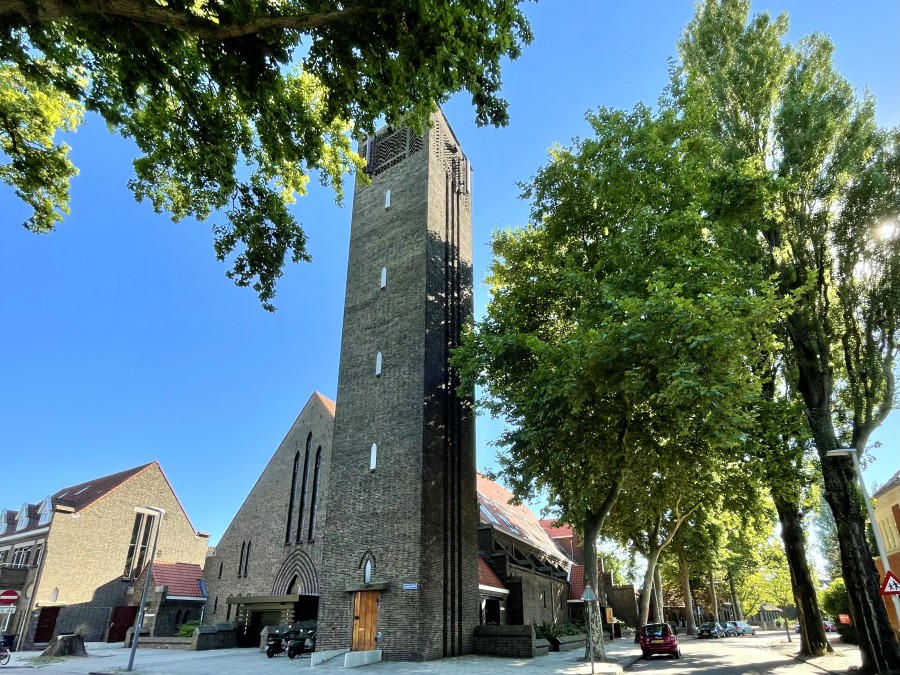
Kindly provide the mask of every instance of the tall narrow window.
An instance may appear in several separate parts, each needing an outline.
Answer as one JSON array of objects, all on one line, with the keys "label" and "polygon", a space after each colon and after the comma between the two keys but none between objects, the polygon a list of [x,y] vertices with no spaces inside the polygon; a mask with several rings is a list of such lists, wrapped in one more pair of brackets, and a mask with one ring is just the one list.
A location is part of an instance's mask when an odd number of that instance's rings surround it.
[{"label": "tall narrow window", "polygon": [[237,577],[241,578],[243,574],[244,556],[245,554],[246,542],[242,542],[242,544],[239,562],[238,572]]},{"label": "tall narrow window", "polygon": [[299,452],[297,452],[294,459],[292,473],[287,519],[287,524],[285,536],[285,544],[290,543],[295,496],[297,478],[299,467]]},{"label": "tall narrow window", "polygon": [[213,613],[215,613],[217,609],[218,600],[218,596],[215,596],[214,601]]},{"label": "tall narrow window", "polygon": [[381,350],[376,353],[375,368],[375,376],[380,377],[382,370],[382,361],[383,359]]},{"label": "tall narrow window", "polygon": [[135,518],[129,548],[127,554],[123,573],[124,577],[134,577],[142,569],[155,519],[155,516],[141,512],[135,514]]},{"label": "tall narrow window", "polygon": [[44,550],[44,542],[37,544],[35,548],[35,555],[33,563],[32,562],[33,567],[39,567],[42,561]]},{"label": "tall narrow window", "polygon": [[230,620],[231,611],[232,605],[229,604],[227,607],[226,616],[226,622],[229,622]]},{"label": "tall narrow window", "polygon": [[246,577],[248,576],[248,571],[250,554],[251,550],[252,540],[248,540],[247,545],[246,552],[244,562],[244,571],[243,576]]},{"label": "tall narrow window", "polygon": [[312,440],[312,434],[310,433],[307,439],[300,495],[298,513],[298,523],[296,539],[298,543],[302,541],[303,537],[303,518],[307,488]]},{"label": "tall narrow window", "polygon": [[381,271],[380,280],[380,286],[382,289],[386,288],[387,278],[387,271],[386,267],[382,267]]},{"label": "tall narrow window", "polygon": [[370,450],[370,471],[373,472],[375,471],[377,462],[377,444],[373,443]]},{"label": "tall narrow window", "polygon": [[391,191],[387,190],[385,194],[385,209],[386,209],[390,208],[391,204]]},{"label": "tall narrow window", "polygon": [[367,559],[364,566],[364,583],[369,584],[372,580],[372,574],[373,568],[371,559]]},{"label": "tall narrow window", "polygon": [[310,501],[310,512],[309,525],[308,540],[312,541],[314,537],[316,523],[317,507],[317,501],[319,485],[322,450],[321,445],[317,450],[316,454],[313,483],[312,484],[312,493]]},{"label": "tall narrow window", "polygon": [[223,562],[220,562],[220,567],[218,573],[218,578],[220,579],[222,578],[223,566]]}]

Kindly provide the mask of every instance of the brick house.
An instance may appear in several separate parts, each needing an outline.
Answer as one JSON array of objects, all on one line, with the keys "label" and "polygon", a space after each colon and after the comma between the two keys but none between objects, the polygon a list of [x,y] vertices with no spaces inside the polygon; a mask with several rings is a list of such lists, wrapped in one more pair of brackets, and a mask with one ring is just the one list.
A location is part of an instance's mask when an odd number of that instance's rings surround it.
[{"label": "brick house", "polygon": [[[481,520],[478,530],[479,554],[484,564],[480,566],[481,624],[549,624],[568,621],[569,571],[572,562],[557,547],[541,526],[541,522],[525,505],[512,503],[513,495],[500,485],[479,474],[477,478],[477,493]],[[495,574],[494,578],[485,574],[485,567]]]},{"label": "brick house", "polygon": [[[891,571],[895,576],[900,577],[900,471],[898,471],[882,486],[872,495],[875,502],[874,512],[878,527],[882,536]],[[900,630],[900,626],[893,601],[890,596],[883,596],[891,624],[896,631]],[[875,563],[881,578],[884,579],[884,567],[879,555],[875,557]]]},{"label": "brick house", "polygon": [[158,462],[154,462],[65,488],[36,504],[23,504],[19,510],[0,510],[0,589],[13,589],[21,594],[12,614],[0,615],[0,629],[17,636],[18,649],[28,649],[49,642],[55,635],[74,632],[77,627],[84,628],[86,641],[120,641],[135,618],[135,609],[127,606],[128,591],[147,561],[158,516],[146,507],[162,508],[165,512],[159,533],[157,557],[173,561],[203,564],[209,536],[195,531]]}]

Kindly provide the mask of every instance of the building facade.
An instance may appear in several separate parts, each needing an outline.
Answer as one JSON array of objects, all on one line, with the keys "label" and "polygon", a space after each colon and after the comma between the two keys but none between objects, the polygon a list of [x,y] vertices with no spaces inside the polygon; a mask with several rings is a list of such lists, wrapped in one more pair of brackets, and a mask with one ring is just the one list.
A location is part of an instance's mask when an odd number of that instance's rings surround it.
[{"label": "building facade", "polygon": [[[0,627],[8,634],[15,634],[18,648],[27,649],[49,642],[55,635],[83,630],[87,641],[124,639],[128,615],[133,622],[135,613],[127,607],[128,591],[148,561],[154,536],[159,528],[157,558],[202,565],[208,546],[208,534],[196,532],[157,461],[60,490],[37,504],[25,504],[18,511],[0,510],[0,588],[15,590],[20,594],[14,613],[0,616]],[[147,507],[161,508],[164,514],[160,522],[159,513]]]},{"label": "building facade", "polygon": [[[900,577],[900,471],[898,471],[872,496],[875,501],[874,513],[885,547],[890,567],[895,576]],[[898,619],[894,603],[890,597],[883,596],[891,624],[896,631],[900,631],[900,623]],[[883,579],[885,570],[881,560],[878,556],[875,561],[878,570]]]},{"label": "building facade", "polygon": [[237,622],[244,626],[243,641],[244,646],[257,646],[262,627],[284,625],[317,617],[322,585],[322,531],[327,505],[327,474],[331,449],[335,410],[334,402],[315,391],[304,407],[215,548],[206,558],[205,577],[209,593],[208,623]]},{"label": "building facade", "polygon": [[472,313],[471,176],[469,164],[443,114],[437,111],[423,137],[407,129],[385,129],[367,140],[365,151],[371,183],[355,186],[335,424],[324,547],[324,565],[328,574],[317,641],[324,648],[379,649],[391,660],[427,660],[471,652],[479,605],[477,563],[474,425],[470,402],[457,397],[458,382],[449,365],[450,350],[457,345],[464,320]]}]

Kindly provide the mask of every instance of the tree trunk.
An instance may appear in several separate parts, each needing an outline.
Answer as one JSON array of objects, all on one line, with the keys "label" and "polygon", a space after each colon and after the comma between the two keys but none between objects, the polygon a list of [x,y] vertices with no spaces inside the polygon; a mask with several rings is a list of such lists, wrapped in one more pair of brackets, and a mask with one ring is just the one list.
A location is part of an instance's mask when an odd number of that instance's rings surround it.
[{"label": "tree trunk", "polygon": [[736,591],[733,572],[729,570],[728,579],[732,605],[734,613],[734,619],[741,622],[744,618],[741,604]]},{"label": "tree trunk", "polygon": [[801,653],[808,656],[821,655],[832,650],[823,627],[814,584],[806,554],[802,516],[796,503],[782,498],[773,490],[772,495],[778,514],[781,527],[781,535],[789,568],[795,604],[798,614],[801,639]]},{"label": "tree trunk", "polygon": [[645,625],[648,621],[651,592],[653,585],[655,569],[662,549],[657,545],[651,542],[647,557],[647,569],[644,576],[641,595],[641,603],[639,617],[639,626]]},{"label": "tree trunk", "polygon": [[710,596],[711,602],[711,612],[714,622],[720,622],[718,606],[718,600],[715,585],[714,571],[710,570],[709,575]]},{"label": "tree trunk", "polygon": [[695,631],[694,609],[693,604],[690,584],[689,569],[685,559],[683,553],[679,553],[679,570],[683,595],[685,600],[686,622],[687,635],[693,635]]},{"label": "tree trunk", "polygon": [[855,483],[856,473],[851,460],[846,457],[826,457],[828,451],[838,447],[830,411],[832,389],[831,372],[820,365],[819,357],[803,340],[811,340],[800,317],[793,315],[789,320],[792,341],[798,356],[798,388],[803,396],[805,411],[821,462],[826,498],[836,521],[843,576],[851,604],[851,614],[858,636],[862,660],[861,673],[879,673],[900,672],[900,647],[880,595],[880,580],[868,543],[862,498]]},{"label": "tree trunk", "polygon": [[[585,516],[584,527],[584,552],[585,568],[584,573],[586,585],[590,586],[595,592],[599,592],[597,542],[603,518],[600,513],[589,513]],[[605,660],[605,652],[602,634],[602,618],[594,605],[597,603],[589,603],[590,607],[586,608],[587,618],[591,638],[586,645],[585,660]],[[593,654],[591,654],[591,646],[593,646]]]},{"label": "tree trunk", "polygon": [[661,572],[658,562],[654,571],[654,587],[655,609],[656,620],[659,624],[666,621],[664,613],[664,602],[662,588]]},{"label": "tree trunk", "polygon": [[87,656],[83,636],[76,634],[68,634],[64,635],[58,635],[47,647],[40,656]]}]

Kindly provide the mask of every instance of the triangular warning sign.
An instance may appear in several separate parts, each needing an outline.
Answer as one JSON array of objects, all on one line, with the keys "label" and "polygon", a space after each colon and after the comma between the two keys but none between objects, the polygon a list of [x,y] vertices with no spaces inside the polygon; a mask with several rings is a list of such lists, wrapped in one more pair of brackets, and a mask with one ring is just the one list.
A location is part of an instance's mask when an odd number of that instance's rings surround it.
[{"label": "triangular warning sign", "polygon": [[881,590],[881,595],[900,595],[900,580],[892,571],[888,570],[882,583]]}]

